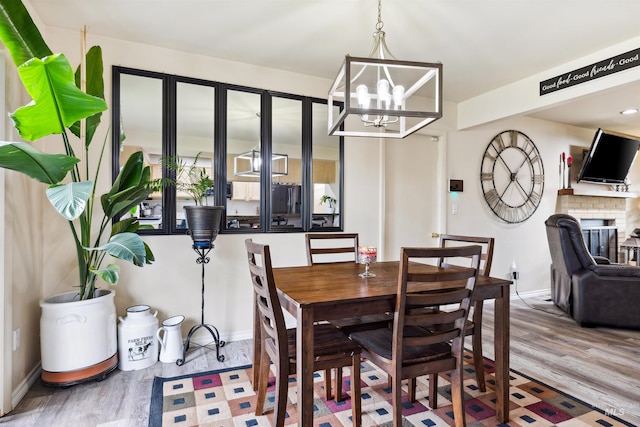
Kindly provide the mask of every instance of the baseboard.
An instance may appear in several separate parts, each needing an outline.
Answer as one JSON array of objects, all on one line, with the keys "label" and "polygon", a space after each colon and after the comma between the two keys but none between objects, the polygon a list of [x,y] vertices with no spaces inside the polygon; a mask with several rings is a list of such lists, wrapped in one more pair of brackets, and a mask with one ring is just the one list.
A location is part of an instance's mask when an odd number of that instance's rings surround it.
[{"label": "baseboard", "polygon": [[550,297],[550,289],[546,289],[536,290],[523,292],[519,292],[516,294],[511,294],[511,299],[518,298],[518,296],[523,298],[536,297]]},{"label": "baseboard", "polygon": [[[247,330],[243,331],[228,333],[220,333],[220,339],[226,342],[243,341],[241,340],[253,339],[253,330]],[[195,333],[192,337],[190,341],[197,345],[203,346],[206,345],[210,345],[212,342],[212,338],[210,334],[201,334]]]},{"label": "baseboard", "polygon": [[[542,289],[523,292],[518,291],[515,293],[516,289],[512,288],[513,291],[510,295],[510,300],[518,300],[528,298],[540,298],[538,297],[546,298],[550,298],[550,289]],[[494,304],[495,300],[491,299],[492,300],[485,300],[484,303],[485,305],[490,304],[488,305]]]},{"label": "baseboard", "polygon": [[20,402],[25,396],[30,388],[40,379],[41,369],[41,365],[39,362],[29,373],[25,379],[13,390],[12,395],[12,409],[17,407]]}]

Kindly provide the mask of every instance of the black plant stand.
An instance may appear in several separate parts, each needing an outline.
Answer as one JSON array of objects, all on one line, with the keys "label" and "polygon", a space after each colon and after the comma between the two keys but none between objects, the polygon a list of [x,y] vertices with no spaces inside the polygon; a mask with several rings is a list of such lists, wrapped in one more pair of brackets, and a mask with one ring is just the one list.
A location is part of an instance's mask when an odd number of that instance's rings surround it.
[{"label": "black plant stand", "polygon": [[220,340],[219,331],[212,325],[204,324],[204,309],[205,303],[204,299],[205,289],[205,266],[210,260],[208,256],[209,252],[215,247],[211,242],[197,242],[192,247],[198,255],[196,263],[202,265],[202,292],[201,315],[201,323],[193,326],[190,330],[184,344],[183,353],[183,357],[177,360],[176,362],[178,366],[182,366],[186,359],[186,353],[189,348],[191,337],[199,328],[205,328],[212,336],[216,346],[216,357],[219,362],[224,362],[225,356],[220,354],[220,348],[224,346],[225,342]]}]

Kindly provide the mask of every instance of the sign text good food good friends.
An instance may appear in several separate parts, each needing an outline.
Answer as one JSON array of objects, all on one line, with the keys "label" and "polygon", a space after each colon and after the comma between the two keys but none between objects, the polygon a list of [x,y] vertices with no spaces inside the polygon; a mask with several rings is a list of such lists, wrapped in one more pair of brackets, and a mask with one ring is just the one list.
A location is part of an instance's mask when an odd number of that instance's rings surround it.
[{"label": "sign text good food good friends", "polygon": [[640,48],[639,48],[598,62],[540,82],[540,96],[547,94],[579,84],[628,69],[635,67],[640,65]]}]

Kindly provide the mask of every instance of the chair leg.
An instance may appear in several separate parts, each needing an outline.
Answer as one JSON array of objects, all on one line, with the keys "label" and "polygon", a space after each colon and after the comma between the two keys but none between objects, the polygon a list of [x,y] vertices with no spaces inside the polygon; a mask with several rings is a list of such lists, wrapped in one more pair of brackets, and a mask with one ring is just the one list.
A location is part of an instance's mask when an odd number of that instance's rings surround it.
[{"label": "chair leg", "polygon": [[342,368],[335,368],[336,376],[335,374],[334,395],[334,401],[337,402],[341,402],[342,400],[342,377],[343,379],[342,372]]},{"label": "chair leg", "polygon": [[332,376],[331,369],[325,369],[324,372],[324,376],[325,400],[328,401],[331,399],[331,380]]},{"label": "chair leg", "polygon": [[451,371],[451,391],[453,408],[455,425],[457,427],[465,427],[466,423],[464,407],[463,384],[462,368],[459,360],[458,366],[455,370]]},{"label": "chair leg", "polygon": [[[352,415],[352,422],[355,427],[361,427],[361,386],[360,363],[360,354],[355,354],[353,355],[350,380],[351,397]],[[337,369],[341,371],[341,367]]]},{"label": "chair leg", "polygon": [[415,377],[414,378],[410,378],[408,382],[408,396],[409,402],[413,402],[412,403],[416,401],[416,389],[417,381]]},{"label": "chair leg", "polygon": [[280,427],[284,426],[287,403],[288,381],[288,362],[283,361],[282,364],[287,366],[281,366],[277,369],[276,382],[276,401],[274,418],[276,427]]},{"label": "chair leg", "polygon": [[484,371],[484,363],[482,347],[482,321],[483,301],[476,301],[474,304],[473,320],[474,326],[474,331],[472,337],[472,342],[474,365],[476,376],[477,386],[481,392],[486,392],[486,387]]},{"label": "chair leg", "polygon": [[402,427],[402,401],[401,376],[400,375],[393,377],[392,388],[392,395],[393,417],[393,427]]},{"label": "chair leg", "polygon": [[268,387],[268,383],[270,364],[270,360],[266,351],[262,350],[260,357],[260,364],[259,371],[256,376],[257,376],[257,383],[253,385],[257,388],[257,396],[255,414],[259,416],[264,414],[264,405],[266,397],[266,392]]},{"label": "chair leg", "polygon": [[429,406],[433,409],[437,409],[437,400],[438,378],[438,374],[430,374],[429,377]]}]

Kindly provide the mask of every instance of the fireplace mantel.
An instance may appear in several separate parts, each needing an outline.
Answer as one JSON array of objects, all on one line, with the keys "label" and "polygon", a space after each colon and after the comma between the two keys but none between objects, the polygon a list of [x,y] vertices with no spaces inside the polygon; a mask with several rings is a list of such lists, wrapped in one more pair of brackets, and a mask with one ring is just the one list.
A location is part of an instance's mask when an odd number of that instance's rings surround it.
[{"label": "fireplace mantel", "polygon": [[590,197],[601,197],[624,198],[637,198],[638,194],[634,192],[623,192],[603,190],[586,190],[578,189],[580,190],[568,189],[562,189],[558,191],[558,196],[567,196]]}]

